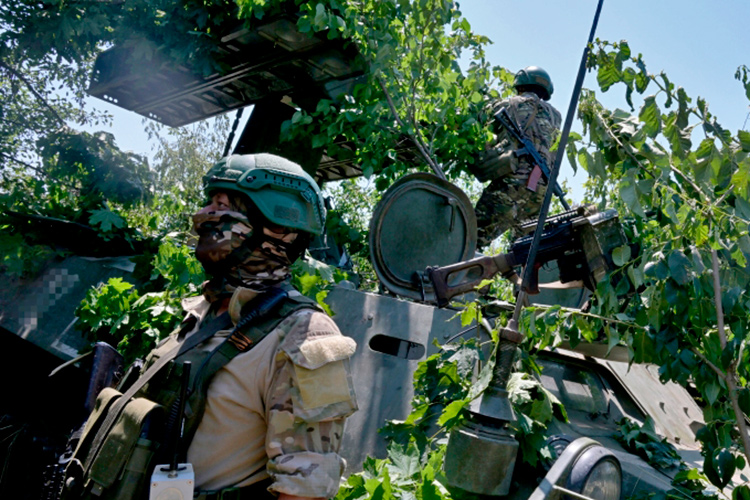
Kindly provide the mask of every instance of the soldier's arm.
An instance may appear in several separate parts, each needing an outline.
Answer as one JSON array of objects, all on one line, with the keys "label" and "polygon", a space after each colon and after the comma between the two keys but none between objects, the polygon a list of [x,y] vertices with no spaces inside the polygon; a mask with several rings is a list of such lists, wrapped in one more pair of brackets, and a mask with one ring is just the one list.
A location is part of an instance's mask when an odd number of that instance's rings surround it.
[{"label": "soldier's arm", "polygon": [[341,335],[333,321],[323,313],[305,311],[296,315],[294,321],[286,321],[279,326],[288,329],[279,347],[273,381],[267,395],[267,424],[266,449],[269,459],[267,470],[273,481],[270,490],[292,497],[311,498],[331,498],[337,493],[341,477],[345,469],[345,462],[339,454],[345,418],[356,410],[356,402],[348,360],[355,350],[354,341]]}]

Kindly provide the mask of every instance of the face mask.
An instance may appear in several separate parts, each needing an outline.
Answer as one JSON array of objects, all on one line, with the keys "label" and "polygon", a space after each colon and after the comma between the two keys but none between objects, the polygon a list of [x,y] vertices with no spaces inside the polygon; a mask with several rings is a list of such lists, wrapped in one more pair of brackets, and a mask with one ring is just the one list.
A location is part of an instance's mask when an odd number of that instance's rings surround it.
[{"label": "face mask", "polygon": [[295,253],[295,242],[300,235],[284,228],[272,229],[264,227],[255,230],[245,215],[235,211],[218,211],[193,216],[194,229],[199,239],[196,249],[196,258],[200,261],[207,273],[224,280],[230,285],[260,290],[289,278],[290,255]]}]

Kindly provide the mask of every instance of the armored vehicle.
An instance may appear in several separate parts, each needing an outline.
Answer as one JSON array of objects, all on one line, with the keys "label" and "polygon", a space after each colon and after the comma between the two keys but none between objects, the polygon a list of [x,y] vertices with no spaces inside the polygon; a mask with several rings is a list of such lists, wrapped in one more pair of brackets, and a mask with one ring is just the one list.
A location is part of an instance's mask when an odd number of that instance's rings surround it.
[{"label": "armored vehicle", "polygon": [[[334,288],[327,298],[341,331],[355,339],[358,347],[352,363],[360,409],[348,422],[343,447],[351,472],[360,470],[366,456],[384,456],[386,443],[377,431],[388,420],[403,420],[410,412],[413,393],[412,376],[419,362],[439,350],[444,343],[470,334],[488,340],[488,330],[482,326],[466,331],[455,318],[455,309],[437,307],[438,298],[426,268],[450,266],[476,257],[476,220],[467,196],[453,185],[430,174],[414,174],[393,184],[373,213],[370,234],[372,263],[386,293],[376,294],[345,287]],[[460,488],[509,499],[557,499],[566,494],[581,498],[620,499],[638,491],[669,490],[671,472],[658,470],[629,452],[614,439],[618,420],[627,417],[643,422],[650,417],[688,463],[697,465],[700,458],[694,432],[703,425],[701,410],[682,386],[661,383],[653,367],[628,364],[626,354],[615,348],[607,358],[605,349],[587,345],[541,353],[542,384],[565,404],[571,421],[550,428],[559,456],[540,483],[513,476],[512,437],[495,435],[480,426],[462,431],[455,445],[467,464],[485,463],[473,469],[450,466]],[[159,64],[143,64],[131,50],[115,46],[99,56],[89,93],[170,126],[179,126],[253,104],[254,108],[233,153],[276,152],[301,163],[320,183],[362,175],[360,168],[349,160],[329,157],[323,149],[300,145],[297,149],[281,151],[278,142],[280,124],[294,113],[288,98],[302,107],[347,91],[366,70],[354,49],[320,35],[309,36],[297,31],[294,16],[284,15],[258,21],[252,30],[245,26],[228,28],[222,38],[225,72],[205,77],[185,66],[173,64],[156,49]],[[18,364],[5,365],[3,390],[2,413],[18,422],[12,429],[27,429],[38,454],[52,454],[57,441],[40,442],[38,430],[55,421],[47,436],[63,436],[83,410],[69,420],[50,416],[60,414],[59,408],[84,407],[85,375],[74,366],[58,379],[46,377],[57,363],[73,359],[89,344],[73,327],[75,309],[87,289],[112,277],[132,274],[133,266],[127,255],[104,258],[74,256],[51,262],[36,279],[24,283],[0,276],[0,332],[5,352],[13,352]],[[18,464],[21,459],[10,441],[2,450],[18,477],[31,474]],[[416,157],[406,142],[399,150],[406,162]],[[0,496],[13,491],[13,481],[6,476]],[[333,244],[324,240],[317,246],[335,250]],[[49,395],[40,395],[36,387],[49,387]],[[551,294],[545,300],[558,303],[561,297]],[[158,66],[161,71],[143,71]]]}]

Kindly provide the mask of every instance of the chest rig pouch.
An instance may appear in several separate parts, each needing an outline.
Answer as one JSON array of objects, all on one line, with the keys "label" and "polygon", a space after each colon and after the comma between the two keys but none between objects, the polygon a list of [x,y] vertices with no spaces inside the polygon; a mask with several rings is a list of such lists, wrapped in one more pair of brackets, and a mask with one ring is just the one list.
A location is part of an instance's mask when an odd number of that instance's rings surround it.
[{"label": "chest rig pouch", "polygon": [[[227,312],[204,323],[198,331],[186,336],[195,323],[183,324],[179,331],[166,339],[149,355],[139,377],[130,387],[108,388],[100,393],[73,456],[65,471],[66,479],[61,498],[65,500],[139,500],[148,498],[148,484],[155,464],[167,462],[166,458],[177,453],[184,456],[204,412],[208,387],[213,376],[236,356],[254,347],[286,317],[303,308],[319,308],[315,302],[300,295],[291,296],[283,288],[272,288],[243,307],[242,318],[225,338],[213,338],[216,333],[233,327]],[[184,416],[178,415],[182,370],[185,360],[192,364]],[[172,436],[182,424],[182,431],[178,450],[170,449],[168,436]]]}]

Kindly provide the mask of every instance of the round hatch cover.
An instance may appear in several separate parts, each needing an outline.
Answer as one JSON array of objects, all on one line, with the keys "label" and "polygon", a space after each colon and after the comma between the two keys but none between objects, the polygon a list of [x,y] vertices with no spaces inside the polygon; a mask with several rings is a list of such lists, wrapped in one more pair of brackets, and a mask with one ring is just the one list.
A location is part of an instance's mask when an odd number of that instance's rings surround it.
[{"label": "round hatch cover", "polygon": [[466,194],[454,185],[431,174],[419,173],[407,175],[393,184],[385,193],[375,209],[371,220],[369,237],[371,258],[375,271],[384,286],[394,294],[420,301],[435,302],[431,281],[424,279],[424,272],[427,266],[443,266],[467,260],[474,256],[477,236],[476,218],[470,201]]}]

